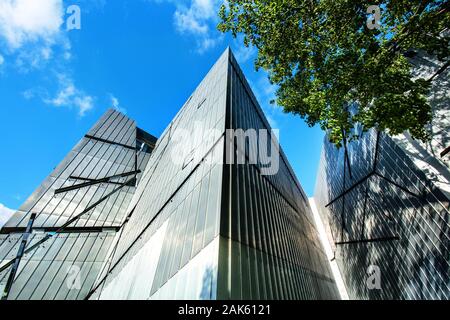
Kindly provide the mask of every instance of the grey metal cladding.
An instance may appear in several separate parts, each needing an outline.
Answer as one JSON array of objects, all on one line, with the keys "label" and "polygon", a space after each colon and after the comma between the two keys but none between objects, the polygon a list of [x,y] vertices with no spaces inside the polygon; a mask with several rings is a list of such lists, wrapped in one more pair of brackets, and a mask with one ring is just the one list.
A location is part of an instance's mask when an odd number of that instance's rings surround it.
[{"label": "grey metal cladding", "polygon": [[[397,143],[386,134],[370,130],[360,142],[349,144],[352,178],[348,173],[348,167],[344,165],[343,149],[338,150],[325,140],[320,163],[315,196],[318,209],[327,226],[329,236],[335,251],[337,261],[350,297],[356,299],[450,299],[450,227],[449,200],[425,175]],[[367,269],[372,265],[380,267],[381,289],[371,289],[366,284],[368,277]],[[340,198],[331,204],[335,198]]]},{"label": "grey metal cladding", "polygon": [[[198,286],[202,281],[197,281],[199,264],[214,263],[214,256],[217,256],[216,240],[219,230],[222,167],[219,163],[223,156],[223,138],[225,130],[225,119],[226,85],[228,61],[226,52],[211,69],[160,137],[156,145],[128,211],[134,213],[123,229],[119,243],[107,268],[98,279],[90,298],[95,299],[112,299],[185,298],[213,298],[216,291],[210,288],[203,290]],[[211,136],[207,131],[215,128],[217,135]],[[214,274],[208,273],[208,280],[213,283]],[[178,290],[171,288],[179,282]],[[187,287],[189,281],[194,282],[191,286]],[[187,148],[184,156],[182,148]],[[177,161],[176,156],[183,156]],[[180,140],[179,132],[184,139]],[[196,134],[198,128],[203,129]]]},{"label": "grey metal cladding", "polygon": [[[82,209],[90,206],[130,177],[115,175],[141,169],[138,187],[127,186],[96,206],[88,215],[75,221],[69,233],[57,234],[22,258],[13,287],[9,294],[10,299],[293,299],[335,299],[340,298],[317,234],[308,201],[282,149],[277,147],[275,138],[261,142],[260,148],[279,156],[279,169],[272,175],[261,174],[266,165],[260,158],[257,163],[233,164],[224,162],[228,129],[271,129],[231,51],[227,49],[204,78],[157,141],[152,153],[138,152],[139,165],[134,162],[135,150],[143,150],[135,141],[153,144],[156,140],[141,132],[130,119],[115,111],[110,111],[101,118],[21,210],[24,214],[32,208],[38,214],[36,227],[29,240],[29,246],[40,243],[52,229],[62,225]],[[27,225],[23,216],[17,213],[6,234],[0,234],[0,258],[8,262],[16,256],[21,239],[21,233],[13,234],[11,227]],[[71,280],[71,269],[75,267],[79,272],[80,289],[74,289],[67,285]],[[0,283],[5,283],[9,270],[0,273]],[[107,183],[97,183],[100,178],[117,177]],[[249,156],[249,147],[245,146],[244,153]]]},{"label": "grey metal cladding", "polygon": [[[139,170],[143,171],[151,154],[136,150],[136,126],[134,121],[117,111],[110,109],[102,116],[4,226],[0,232],[0,268],[16,258],[24,230],[31,213],[36,213],[36,218],[22,258],[7,299],[84,299],[91,289],[107,258],[118,231],[126,219],[128,205],[142,174],[118,175]],[[79,288],[71,287],[68,283],[71,267],[78,271]],[[11,271],[11,266],[0,273],[0,288],[2,292]],[[76,219],[59,233],[53,233],[96,203],[99,203],[85,214]],[[74,190],[56,194],[55,191],[62,189],[74,186]],[[136,176],[137,181],[123,187],[120,185]],[[111,176],[115,177],[102,183],[96,183],[95,179],[104,179]],[[120,189],[109,197],[106,196],[120,186]],[[33,248],[40,240],[44,242]]]},{"label": "grey metal cladding", "polygon": [[[211,69],[167,128],[159,140],[143,175],[142,182],[138,188],[130,207],[134,208],[134,213],[129,223],[124,230],[123,240],[118,249],[115,259],[118,259],[145,230],[157,215],[168,205],[167,201],[172,197],[194,172],[198,170],[197,166],[204,161],[204,157],[214,151],[220,137],[215,140],[210,140],[207,132],[196,140],[192,139],[193,160],[184,167],[184,163],[174,163],[172,157],[179,146],[172,138],[173,133],[178,129],[183,129],[193,133],[195,123],[202,123],[206,129],[214,128],[224,133],[224,126],[226,75],[226,60],[224,54]],[[207,97],[202,107],[197,106]]]},{"label": "grey metal cladding", "polygon": [[[232,164],[229,169],[230,189],[230,208],[226,207],[221,216],[221,239],[225,244],[222,248],[228,252],[219,263],[218,298],[223,299],[338,299],[339,295],[324,252],[319,240],[308,201],[281,147],[277,150],[267,139],[267,145],[258,145],[271,153],[279,151],[280,159],[279,170],[273,175],[261,175],[262,165],[258,158],[257,164]],[[271,128],[233,55],[230,54],[230,111],[231,116],[230,129],[243,129],[270,130]],[[241,150],[248,156],[251,151],[247,144],[245,150]]]},{"label": "grey metal cladding", "polygon": [[[228,48],[212,68],[169,125],[158,142],[129,208],[133,214],[124,231],[107,273],[101,275],[90,298],[95,299],[324,299],[334,299],[339,297],[315,229],[307,199],[282,150],[279,172],[271,177],[260,175],[261,163],[240,165],[224,163],[226,129],[271,129],[231,52]],[[174,133],[180,129],[186,130],[186,136],[192,139],[185,159],[177,163],[173,157],[182,149]],[[206,129],[199,137],[192,133],[199,124]],[[213,140],[207,129],[216,129],[218,133]],[[268,150],[275,151],[269,141]]]},{"label": "grey metal cladding", "polygon": [[[34,212],[38,214],[33,227],[56,227],[61,225],[90,204],[96,201],[116,187],[115,185],[100,184],[74,190],[63,194],[55,195],[56,189],[77,184],[83,181],[70,177],[77,177],[91,179],[97,179],[134,170],[135,162],[135,154],[134,150],[94,140],[84,137],[44,181],[40,186],[19,209],[17,213],[3,227],[25,227],[27,222],[27,213]],[[93,210],[90,214],[76,222],[75,226],[119,226],[124,219],[124,212],[134,188],[126,186],[124,190],[118,193]],[[136,129],[134,121],[114,110],[109,110],[88,133],[89,135],[133,146],[136,139]],[[138,158],[139,166],[147,160],[145,154]],[[126,178],[114,180],[122,183]]]}]

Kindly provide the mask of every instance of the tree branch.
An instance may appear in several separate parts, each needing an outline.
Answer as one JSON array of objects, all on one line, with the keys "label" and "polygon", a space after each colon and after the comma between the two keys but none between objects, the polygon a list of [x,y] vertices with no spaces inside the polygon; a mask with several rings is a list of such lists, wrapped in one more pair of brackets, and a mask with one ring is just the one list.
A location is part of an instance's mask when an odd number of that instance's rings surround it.
[{"label": "tree branch", "polygon": [[447,69],[450,65],[450,60],[448,60],[444,65],[433,74],[433,76],[432,76],[426,81],[429,82],[433,81],[435,77],[436,77]]}]

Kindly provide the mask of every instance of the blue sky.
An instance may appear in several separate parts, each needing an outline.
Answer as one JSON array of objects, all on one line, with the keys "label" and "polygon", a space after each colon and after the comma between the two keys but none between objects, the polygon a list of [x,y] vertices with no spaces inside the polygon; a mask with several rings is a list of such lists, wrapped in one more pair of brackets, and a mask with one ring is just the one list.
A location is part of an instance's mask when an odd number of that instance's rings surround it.
[{"label": "blue sky", "polygon": [[[319,128],[310,128],[298,117],[282,113],[281,109],[270,105],[274,92],[263,71],[255,72],[253,62],[257,51],[243,47],[242,42],[216,31],[217,18],[216,13],[221,1],[209,0],[83,0],[0,0],[0,212],[6,212],[8,208],[17,209],[108,107],[116,107],[138,121],[138,126],[158,137],[225,48],[230,45],[273,127],[280,129],[281,144],[308,196],[312,195],[323,136]],[[66,31],[66,21],[69,15],[64,12],[71,5],[78,5],[81,10],[81,29]]]}]

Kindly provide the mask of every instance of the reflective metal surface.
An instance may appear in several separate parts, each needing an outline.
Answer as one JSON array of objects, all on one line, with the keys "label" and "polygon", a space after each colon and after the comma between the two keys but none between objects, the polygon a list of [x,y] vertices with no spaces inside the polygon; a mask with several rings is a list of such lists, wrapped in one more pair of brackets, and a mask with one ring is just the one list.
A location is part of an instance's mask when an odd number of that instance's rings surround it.
[{"label": "reflective metal surface", "polygon": [[[127,215],[126,211],[141,175],[133,172],[144,169],[150,156],[151,147],[144,151],[136,150],[136,142],[142,134],[137,135],[136,123],[117,111],[109,110],[103,116],[20,208],[0,231],[0,268],[4,269],[0,274],[0,292],[5,292],[5,298],[12,299],[84,299],[91,289],[108,256],[109,251]],[[20,260],[16,258],[24,229],[34,212],[36,215],[31,234],[26,244],[25,254]],[[19,260],[19,269],[14,271],[14,265],[6,267],[10,263]],[[11,288],[5,288],[9,276],[14,278]],[[105,181],[104,177],[114,177]],[[133,183],[124,185],[127,180]],[[134,174],[121,175],[130,172]],[[96,183],[99,178],[102,183]]]},{"label": "reflective metal surface", "polygon": [[[378,133],[372,130],[365,134],[363,139],[349,144],[349,166],[345,165],[344,149],[337,149],[325,140],[316,186],[315,201],[323,220],[327,222],[329,235],[335,251],[335,255],[350,297],[354,299],[450,299],[450,234],[449,230],[450,214],[450,202],[443,192],[432,183],[421,170],[417,168],[412,159],[386,133]],[[373,270],[379,270],[379,288],[373,288],[375,281]]]},{"label": "reflective metal surface", "polygon": [[[260,175],[261,164],[229,164],[224,161],[226,129],[271,129],[231,52],[227,49],[194,92],[160,138],[129,208],[134,213],[125,228],[107,275],[98,282],[90,298],[95,299],[331,299],[339,297],[325,255],[318,239],[308,202],[285,156],[281,151],[280,169],[276,175]],[[207,130],[193,136],[192,150],[183,161],[174,161],[173,155],[180,146],[175,137],[178,129],[194,132],[199,123],[206,129],[215,128],[219,133],[211,138]],[[269,140],[265,148],[274,153],[273,144]]]}]

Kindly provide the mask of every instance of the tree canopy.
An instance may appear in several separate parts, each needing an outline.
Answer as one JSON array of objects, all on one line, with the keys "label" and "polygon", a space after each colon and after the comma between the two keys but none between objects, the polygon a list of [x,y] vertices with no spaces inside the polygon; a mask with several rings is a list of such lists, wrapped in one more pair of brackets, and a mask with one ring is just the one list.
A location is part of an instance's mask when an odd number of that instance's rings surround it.
[{"label": "tree canopy", "polygon": [[[358,139],[359,135],[353,128],[359,122],[365,130],[375,127],[394,135],[408,130],[414,138],[426,141],[429,137],[427,127],[431,119],[431,108],[426,98],[433,77],[413,79],[408,56],[416,49],[437,57],[445,69],[449,64],[449,33],[447,28],[450,24],[448,1],[404,0],[378,1],[328,0],[229,0],[221,8],[219,14],[221,20],[217,28],[223,32],[231,32],[234,37],[242,33],[245,46],[251,45],[259,49],[255,65],[268,71],[271,83],[278,85],[275,102],[287,112],[299,115],[311,126],[318,124],[328,132],[330,141],[339,146],[344,139]],[[381,15],[378,26],[373,26],[378,16],[367,13],[370,5],[378,5]]]}]

